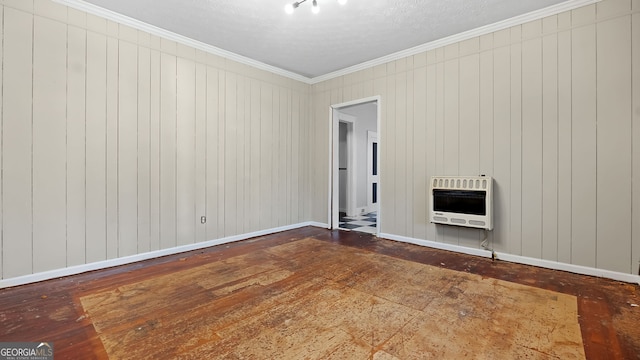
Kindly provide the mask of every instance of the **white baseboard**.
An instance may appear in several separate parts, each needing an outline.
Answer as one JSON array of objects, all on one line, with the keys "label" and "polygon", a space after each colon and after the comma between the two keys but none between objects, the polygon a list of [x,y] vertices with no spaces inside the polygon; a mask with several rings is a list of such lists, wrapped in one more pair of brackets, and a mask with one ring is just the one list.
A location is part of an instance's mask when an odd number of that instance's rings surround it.
[{"label": "white baseboard", "polygon": [[[325,223],[311,221],[243,234],[192,244],[186,245],[118,258],[53,270],[38,273],[0,280],[0,289],[32,283],[97,270],[118,266],[159,257],[176,254],[223,244],[271,234],[283,231],[295,229],[307,226],[329,229],[329,225]],[[500,260],[586,275],[606,278],[624,282],[640,284],[640,276],[636,275],[589,267],[521,256],[504,253],[496,252],[496,258]],[[450,251],[488,258],[492,256],[490,251],[450,244],[390,234],[381,233],[377,236],[382,238]]]},{"label": "white baseboard", "polygon": [[326,223],[324,223],[311,221],[309,222],[304,223],[304,226],[312,226],[326,229],[330,229],[331,227]]},{"label": "white baseboard", "polygon": [[[539,259],[499,252],[495,252],[496,259],[516,263],[535,266],[550,269],[570,272],[578,274],[600,277],[624,282],[640,284],[640,276],[636,275],[595,268],[584,266]],[[491,258],[492,253],[487,250],[471,248],[462,246],[413,238],[390,234],[382,233],[378,237],[439,249],[483,257]]]},{"label": "white baseboard", "polygon": [[419,245],[438,249],[442,250],[446,250],[465,254],[490,258],[492,255],[490,251],[480,249],[476,249],[457,245],[426,240],[407,237],[384,233],[380,233],[379,237],[387,239]]},{"label": "white baseboard", "polygon": [[304,222],[275,228],[267,229],[249,233],[236,235],[223,238],[185,245],[128,256],[85,264],[58,269],[6,279],[0,280],[0,289],[32,283],[67,276],[74,275],[90,271],[98,270],[122,265],[155,258],[170,255],[196,250],[213,246],[266,235],[288,230],[309,226],[328,228],[328,225],[315,222]]},{"label": "white baseboard", "polygon": [[636,275],[601,269],[578,265],[546,260],[498,252],[496,252],[496,259],[523,264],[536,266],[549,269],[565,271],[579,274],[605,278],[624,282],[640,284],[640,276]]}]

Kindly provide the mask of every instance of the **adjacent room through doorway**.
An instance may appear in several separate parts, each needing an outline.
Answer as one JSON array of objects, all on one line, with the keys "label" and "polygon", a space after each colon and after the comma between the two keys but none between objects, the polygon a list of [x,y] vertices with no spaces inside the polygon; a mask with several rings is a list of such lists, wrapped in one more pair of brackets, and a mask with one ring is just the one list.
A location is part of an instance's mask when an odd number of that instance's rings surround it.
[{"label": "adjacent room through doorway", "polygon": [[333,106],[332,118],[333,132],[333,151],[332,172],[334,176],[332,184],[332,192],[331,220],[332,228],[365,232],[377,235],[379,222],[378,149],[378,98],[371,98]]}]

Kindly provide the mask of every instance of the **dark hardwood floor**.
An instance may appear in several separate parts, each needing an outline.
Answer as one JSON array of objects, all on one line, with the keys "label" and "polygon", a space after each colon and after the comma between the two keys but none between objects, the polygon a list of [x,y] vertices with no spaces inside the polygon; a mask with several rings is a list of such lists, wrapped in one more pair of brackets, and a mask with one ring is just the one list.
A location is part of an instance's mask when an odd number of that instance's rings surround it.
[{"label": "dark hardwood floor", "polygon": [[[33,284],[0,290],[0,342],[15,341],[53,341],[56,359],[107,359],[107,353],[90,318],[86,316],[80,298],[84,296],[183,270],[273,247],[307,237],[415,262],[483,276],[576,296],[578,303],[578,313],[586,357],[590,359],[640,359],[640,307],[640,290],[637,285],[505,262],[437,250],[378,238],[364,233],[328,230],[312,227],[298,229],[204,249]],[[180,311],[181,304],[178,300],[175,305],[176,311]],[[185,298],[191,295],[184,293]]]}]

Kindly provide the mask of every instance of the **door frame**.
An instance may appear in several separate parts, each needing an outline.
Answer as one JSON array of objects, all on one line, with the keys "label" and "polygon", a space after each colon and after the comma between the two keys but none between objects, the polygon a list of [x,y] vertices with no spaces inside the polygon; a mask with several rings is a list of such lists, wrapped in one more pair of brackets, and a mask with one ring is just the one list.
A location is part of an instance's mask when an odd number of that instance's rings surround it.
[{"label": "door frame", "polygon": [[383,177],[381,173],[380,161],[381,137],[382,139],[381,128],[381,95],[374,96],[341,103],[330,105],[329,118],[329,124],[328,165],[328,204],[327,222],[330,229],[337,229],[339,224],[339,186],[338,159],[337,155],[339,138],[338,139],[339,119],[340,109],[345,107],[374,102],[376,103],[376,125],[378,137],[378,165],[379,177],[377,193],[378,209],[376,228],[376,235],[380,234],[382,214],[382,205],[381,188],[380,184]]}]

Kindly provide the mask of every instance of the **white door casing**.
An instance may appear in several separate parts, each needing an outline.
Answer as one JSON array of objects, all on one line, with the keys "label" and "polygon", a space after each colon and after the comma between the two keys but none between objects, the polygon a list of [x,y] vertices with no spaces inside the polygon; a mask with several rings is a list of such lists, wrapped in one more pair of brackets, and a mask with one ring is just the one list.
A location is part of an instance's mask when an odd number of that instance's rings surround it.
[{"label": "white door casing", "polygon": [[[329,180],[328,185],[329,189],[328,204],[327,210],[328,214],[328,228],[336,230],[339,226],[339,184],[338,155],[339,129],[340,109],[355,105],[368,103],[372,102],[376,102],[376,122],[378,145],[380,140],[381,118],[381,96],[377,95],[371,97],[350,101],[344,103],[336,104],[330,106],[329,126],[329,175],[328,173]],[[376,234],[380,233],[382,217],[383,215],[379,204],[377,208],[377,219]],[[380,181],[378,179],[377,204],[381,203]],[[378,169],[380,169],[380,156],[378,155],[377,164]],[[353,202],[355,205],[355,191],[352,191],[354,197]],[[353,187],[355,190],[355,178]]]}]

